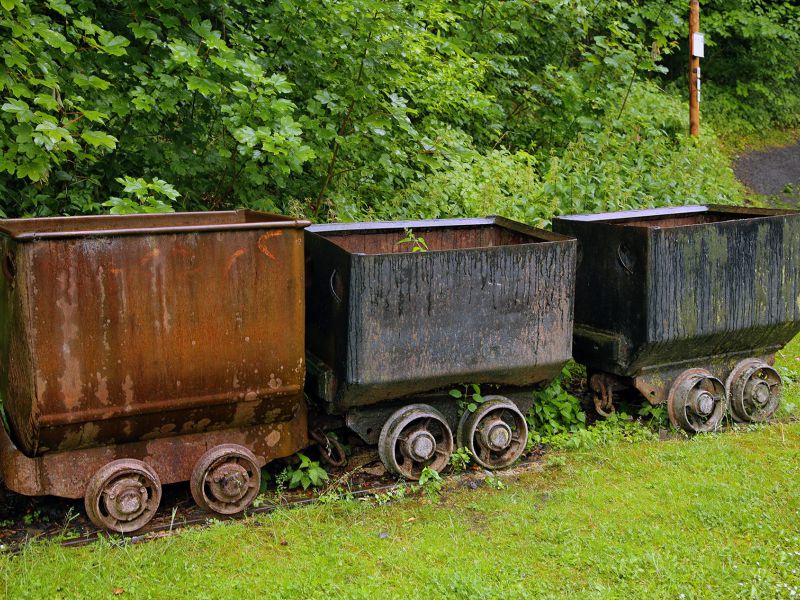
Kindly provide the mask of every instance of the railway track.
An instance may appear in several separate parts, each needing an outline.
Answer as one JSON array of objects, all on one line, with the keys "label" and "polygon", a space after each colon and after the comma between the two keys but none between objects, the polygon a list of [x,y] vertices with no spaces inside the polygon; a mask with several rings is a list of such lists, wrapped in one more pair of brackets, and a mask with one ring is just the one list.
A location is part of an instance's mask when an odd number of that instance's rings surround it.
[{"label": "railway track", "polygon": [[[113,545],[125,546],[163,538],[189,527],[206,525],[211,522],[241,521],[251,516],[270,513],[280,509],[294,509],[318,503],[322,497],[334,494],[356,499],[385,494],[415,485],[411,482],[392,480],[385,475],[364,479],[366,471],[362,465],[350,470],[342,469],[331,484],[320,493],[309,497],[296,494],[278,495],[259,506],[254,506],[237,515],[223,516],[207,512],[192,504],[187,490],[176,491],[170,503],[173,509],[163,508],[158,516],[141,530],[132,535],[112,534],[93,526],[82,514],[78,517],[80,532],[76,537],[69,526],[77,503],[56,499],[48,499],[57,504],[52,510],[57,514],[50,529],[31,535],[16,535],[0,541],[5,551],[11,553],[21,552],[28,543],[35,541],[57,540],[62,547],[82,547],[96,542],[101,538],[106,538]],[[452,488],[460,484],[476,490],[491,472],[480,469],[443,476],[446,486]],[[491,473],[493,477],[507,478],[519,473],[541,468],[541,458],[545,450],[541,448],[527,454],[525,459],[510,469]],[[361,481],[352,487],[351,482],[357,475]],[[56,523],[65,521],[66,525],[57,527]],[[191,504],[184,509],[184,504]]]}]

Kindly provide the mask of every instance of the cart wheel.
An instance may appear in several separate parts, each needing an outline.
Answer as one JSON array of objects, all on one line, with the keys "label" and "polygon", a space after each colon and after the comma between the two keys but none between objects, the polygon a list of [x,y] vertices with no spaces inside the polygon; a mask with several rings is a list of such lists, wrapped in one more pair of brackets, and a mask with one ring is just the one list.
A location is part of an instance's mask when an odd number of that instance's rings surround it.
[{"label": "cart wheel", "polygon": [[125,533],[136,531],[148,523],[156,513],[160,502],[162,491],[160,481],[155,471],[144,462],[133,459],[121,459],[110,462],[99,469],[89,481],[84,499],[87,515],[96,526],[116,532]]},{"label": "cart wheel", "polygon": [[714,431],[718,428],[725,414],[727,403],[726,399],[725,388],[722,382],[705,369],[688,369],[679,375],[670,388],[668,393],[667,406],[671,422],[676,426],[691,434]]},{"label": "cart wheel", "polygon": [[527,444],[528,428],[524,416],[513,402],[503,396],[487,395],[484,402],[473,412],[465,411],[462,416],[457,429],[458,447],[466,447],[477,463],[489,469],[497,469],[509,466],[521,456]]},{"label": "cart wheel", "polygon": [[259,492],[261,475],[256,458],[250,450],[237,444],[222,444],[207,451],[198,461],[193,470],[190,481],[190,489],[195,502],[203,509],[225,515],[235,514],[241,512],[250,505]]},{"label": "cart wheel", "polygon": [[424,404],[415,404],[406,406],[398,410],[389,417],[381,430],[378,448],[380,457],[387,470],[411,480],[418,480],[425,466],[440,472],[446,467],[453,450],[453,436],[445,418],[441,413],[432,407]]},{"label": "cart wheel", "polygon": [[758,359],[747,359],[738,363],[726,380],[726,389],[730,403],[732,417],[739,422],[760,422],[768,420],[775,412],[780,404],[782,387],[782,379],[776,370],[766,363]]}]

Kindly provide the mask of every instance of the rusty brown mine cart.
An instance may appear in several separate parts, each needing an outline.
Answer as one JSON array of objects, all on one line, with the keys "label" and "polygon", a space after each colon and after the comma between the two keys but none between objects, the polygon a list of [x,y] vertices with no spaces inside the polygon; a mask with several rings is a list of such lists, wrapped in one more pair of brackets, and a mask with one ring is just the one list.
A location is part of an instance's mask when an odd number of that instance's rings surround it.
[{"label": "rusty brown mine cart", "polygon": [[553,230],[579,238],[579,261],[575,305],[575,358],[591,370],[590,382],[599,411],[613,410],[614,392],[632,386],[653,404],[666,403],[673,424],[691,433],[717,429],[728,409],[736,421],[750,422],[767,420],[776,410],[780,401],[781,378],[773,366],[774,354],[800,332],[800,211],[714,206],[687,207],[556,218]]},{"label": "rusty brown mine cart", "polygon": [[0,389],[8,430],[0,427],[0,469],[7,488],[23,494],[84,498],[88,515],[96,525],[120,532],[136,531],[151,519],[159,505],[162,484],[190,480],[193,499],[206,509],[229,515],[243,510],[258,493],[261,467],[270,460],[290,455],[307,445],[307,411],[304,399],[304,311],[303,228],[308,222],[248,211],[179,214],[0,220],[2,275],[0,281]]},{"label": "rusty brown mine cart", "polygon": [[[572,321],[576,241],[562,236],[497,218],[323,225],[307,228],[307,345],[309,365],[308,394],[319,399],[327,414],[340,418],[367,443],[376,443],[387,470],[416,480],[426,465],[440,471],[447,463],[454,446],[453,430],[459,447],[467,447],[480,464],[491,469],[509,465],[524,452],[528,431],[524,415],[532,403],[531,387],[552,380],[571,356]],[[448,391],[470,383],[481,384],[484,400],[473,413],[467,410],[458,418],[458,402]]]}]

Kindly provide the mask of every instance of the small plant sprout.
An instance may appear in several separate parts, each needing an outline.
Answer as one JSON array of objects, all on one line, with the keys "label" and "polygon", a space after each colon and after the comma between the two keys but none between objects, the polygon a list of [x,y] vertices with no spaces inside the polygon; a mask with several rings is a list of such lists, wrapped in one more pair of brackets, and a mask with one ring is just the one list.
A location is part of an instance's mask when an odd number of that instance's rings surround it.
[{"label": "small plant sprout", "polygon": [[466,411],[475,412],[480,404],[484,402],[484,398],[481,392],[480,384],[466,384],[463,391],[457,388],[451,389],[448,394],[459,401],[459,407],[458,414],[461,415]]},{"label": "small plant sprout", "polygon": [[438,495],[443,485],[442,479],[439,473],[435,470],[429,467],[425,467],[422,471],[419,480],[419,485],[428,497],[434,497]]},{"label": "small plant sprout", "polygon": [[638,415],[646,419],[649,419],[648,424],[650,428],[655,430],[668,428],[670,427],[670,423],[666,405],[652,405],[646,402],[638,411]]},{"label": "small plant sprout", "polygon": [[297,455],[301,462],[297,467],[287,467],[288,481],[288,488],[293,489],[302,486],[304,490],[309,488],[310,486],[319,487],[323,482],[328,480],[328,473],[320,466],[318,461],[313,461],[303,454],[298,452]]},{"label": "small plant sprout", "polygon": [[411,252],[427,252],[429,249],[427,244],[424,238],[416,236],[413,232],[411,228],[405,228],[404,231],[406,237],[398,241],[395,245],[408,244],[412,244]]},{"label": "small plant sprout", "polygon": [[465,471],[471,461],[472,457],[469,451],[466,447],[462,447],[455,450],[450,458],[450,463],[454,473],[459,473]]},{"label": "small plant sprout", "polygon": [[490,476],[485,479],[485,483],[490,487],[496,490],[503,490],[507,488],[507,486],[499,477],[495,476]]}]

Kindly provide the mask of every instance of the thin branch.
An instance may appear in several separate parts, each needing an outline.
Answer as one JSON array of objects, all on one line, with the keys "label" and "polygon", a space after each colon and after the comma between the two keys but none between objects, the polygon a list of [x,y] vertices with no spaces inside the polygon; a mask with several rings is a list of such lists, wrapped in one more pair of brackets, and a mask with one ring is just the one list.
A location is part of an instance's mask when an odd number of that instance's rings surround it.
[{"label": "thin branch", "polygon": [[[313,215],[318,215],[323,200],[326,192],[334,176],[336,164],[340,147],[339,139],[345,132],[350,122],[351,116],[357,102],[357,98],[353,98],[341,123],[334,142],[331,158],[328,165],[325,179],[317,196],[312,207]],[[364,67],[373,33],[370,29],[366,42],[355,83],[355,87],[359,86],[363,77]],[[373,17],[373,22],[378,16],[377,10]]]}]

